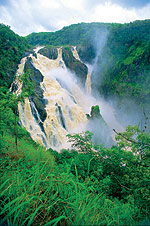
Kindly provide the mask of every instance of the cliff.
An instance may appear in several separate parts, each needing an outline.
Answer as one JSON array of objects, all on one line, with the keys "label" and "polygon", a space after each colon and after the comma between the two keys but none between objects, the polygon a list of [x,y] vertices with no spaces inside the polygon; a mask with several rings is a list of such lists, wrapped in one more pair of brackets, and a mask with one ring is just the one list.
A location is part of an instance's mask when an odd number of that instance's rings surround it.
[{"label": "cliff", "polygon": [[77,75],[78,78],[82,85],[86,84],[85,83],[88,71],[88,70],[87,66],[80,61],[78,60],[74,57],[70,48],[63,48],[62,51],[62,57],[67,67],[68,68]]}]

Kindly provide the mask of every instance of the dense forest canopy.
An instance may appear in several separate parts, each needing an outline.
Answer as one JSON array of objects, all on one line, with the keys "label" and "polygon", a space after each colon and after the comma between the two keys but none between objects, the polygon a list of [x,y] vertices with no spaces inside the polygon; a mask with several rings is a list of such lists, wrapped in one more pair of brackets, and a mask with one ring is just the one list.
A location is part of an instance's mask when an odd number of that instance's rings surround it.
[{"label": "dense forest canopy", "polygon": [[53,45],[57,46],[66,45],[87,45],[93,40],[92,35],[95,34],[95,31],[103,31],[104,29],[108,29],[111,25],[111,24],[93,23],[79,23],[81,24],[76,24],[65,27],[61,30],[54,32],[47,32],[33,33],[29,35],[26,37],[29,43],[33,45]]},{"label": "dense forest canopy", "polygon": [[21,37],[13,32],[10,28],[9,26],[5,26],[4,24],[0,24],[0,86],[4,86],[9,87],[13,80],[14,80],[16,71],[19,63],[23,55],[28,48],[29,50],[29,46],[30,46],[25,38]]},{"label": "dense forest canopy", "polygon": [[[149,106],[150,90],[150,20],[144,21],[137,21],[127,24],[111,24],[93,23],[89,24],[83,23],[66,27],[59,31],[55,32],[34,33],[26,37],[20,37],[12,31],[10,27],[0,24],[0,124],[0,153],[1,157],[0,164],[0,174],[1,178],[0,191],[0,221],[1,225],[46,225],[103,225],[117,225],[130,226],[144,225],[146,226],[150,224],[150,177],[149,173],[150,155],[150,134],[145,132],[145,127],[141,129],[137,126],[128,126],[125,132],[121,133],[116,131],[116,143],[112,148],[107,148],[100,144],[95,145],[92,140],[92,135],[89,131],[79,134],[68,134],[69,140],[73,142],[71,148],[63,150],[59,153],[51,148],[47,150],[34,142],[26,130],[20,126],[20,121],[18,115],[17,105],[19,101],[24,101],[24,97],[31,94],[34,95],[36,85],[32,80],[32,76],[28,70],[21,78],[25,83],[21,98],[11,93],[9,87],[15,78],[15,73],[18,65],[22,57],[29,54],[36,45],[68,46],[76,45],[83,61],[92,63],[97,55],[96,68],[93,74],[93,86],[97,86],[98,91],[105,96],[116,95],[121,98],[126,97],[134,97],[136,101]],[[103,42],[99,41],[104,37]]]}]

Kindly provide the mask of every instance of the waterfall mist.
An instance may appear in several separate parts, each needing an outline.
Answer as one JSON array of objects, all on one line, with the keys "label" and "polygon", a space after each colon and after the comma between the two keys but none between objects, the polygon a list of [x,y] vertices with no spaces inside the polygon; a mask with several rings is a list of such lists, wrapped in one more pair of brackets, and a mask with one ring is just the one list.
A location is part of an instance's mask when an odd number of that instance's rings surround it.
[{"label": "waterfall mist", "polygon": [[108,29],[107,28],[100,31],[95,31],[95,34],[93,35],[92,44],[95,50],[96,56],[94,60],[93,59],[92,68],[93,66],[92,75],[92,87],[93,89],[97,89],[98,85],[101,83],[102,79],[102,75],[101,71],[102,69],[102,65],[106,64],[107,62],[106,60],[103,56],[103,50],[105,46],[108,39],[109,33]]},{"label": "waterfall mist", "polygon": [[99,105],[100,109],[100,112],[103,118],[107,124],[109,128],[109,129],[102,123],[100,123],[99,119],[95,119],[86,123],[82,124],[82,123],[77,127],[79,128],[73,128],[70,132],[78,133],[81,132],[88,130],[94,134],[93,139],[94,143],[101,143],[105,145],[110,147],[114,142],[112,138],[114,138],[113,133],[113,128],[120,130],[123,130],[121,126],[117,121],[115,117],[114,111],[115,110],[101,98],[100,97],[96,98],[89,94],[85,92],[85,88],[80,85],[75,75],[75,74],[68,70],[61,68],[56,68],[47,73],[45,77],[50,78],[56,79],[56,80],[63,89],[68,92],[69,95],[73,98],[75,103],[77,103],[81,106],[85,113],[86,114],[90,114],[92,106]]},{"label": "waterfall mist", "polygon": [[[105,98],[101,95],[99,87],[100,87],[104,77],[104,73],[103,71],[105,67],[111,65],[111,61],[109,57],[109,55],[104,54],[109,34],[108,30],[104,30],[101,32],[96,31],[94,36],[93,34],[93,39],[92,43],[94,47],[96,54],[96,56],[91,67],[92,69],[93,67],[92,74],[92,95],[97,99],[100,104],[101,113],[106,122],[110,125],[110,127],[118,131],[118,132],[122,132],[129,125],[138,125],[142,131],[144,127],[147,122],[147,126],[146,131],[150,130],[149,126],[148,125],[150,121],[148,117],[150,113],[148,109],[144,109],[136,103],[135,99],[131,97],[125,98],[126,97],[107,96],[107,99]],[[108,113],[113,111],[113,114]]]},{"label": "waterfall mist", "polygon": [[[47,114],[45,121],[41,122],[38,112],[33,103],[27,98],[23,107],[23,109],[21,106],[19,112],[22,123],[30,133],[33,139],[43,145],[47,148],[51,147],[58,151],[64,148],[68,148],[71,146],[67,141],[66,135],[69,133],[79,133],[88,130],[93,133],[94,133],[93,140],[96,144],[101,143],[107,147],[113,145],[115,141],[114,137],[113,128],[119,132],[124,131],[124,125],[121,120],[118,119],[118,110],[114,100],[110,98],[106,101],[97,91],[95,87],[92,91],[92,94],[80,83],[78,78],[75,73],[66,68],[66,66],[62,58],[62,48],[57,48],[58,56],[56,60],[50,59],[42,55],[37,52],[37,57],[31,56],[34,67],[42,73],[43,77],[43,82],[40,83],[40,86],[43,90],[43,99],[46,100],[46,105],[45,109]],[[90,81],[91,77],[100,75],[98,64],[98,59],[107,39],[107,32],[105,31],[102,36],[103,40],[99,42],[100,46],[97,51],[97,55],[95,60],[92,65],[88,65],[88,73],[87,77],[89,76],[87,85],[90,86]],[[98,118],[92,118],[90,115],[92,106],[99,105],[100,113]],[[78,59],[78,54],[73,47],[74,54]],[[89,115],[89,121],[86,115]]]}]

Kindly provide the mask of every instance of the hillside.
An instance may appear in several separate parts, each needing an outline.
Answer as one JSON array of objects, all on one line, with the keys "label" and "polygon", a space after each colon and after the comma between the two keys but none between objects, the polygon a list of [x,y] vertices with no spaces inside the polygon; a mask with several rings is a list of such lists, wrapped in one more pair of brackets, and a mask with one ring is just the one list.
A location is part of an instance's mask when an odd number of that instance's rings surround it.
[{"label": "hillside", "polygon": [[[150,161],[150,135],[146,131],[146,125],[140,129],[137,125],[128,126],[124,132],[111,131],[109,126],[101,115],[104,106],[106,106],[106,115],[113,114],[111,107],[105,102],[99,102],[95,106],[95,98],[85,89],[85,81],[88,77],[88,63],[96,63],[92,76],[92,86],[106,97],[114,95],[119,96],[120,99],[133,96],[137,102],[148,105],[149,91],[149,35],[150,28],[149,21],[139,21],[128,24],[101,24],[97,23],[72,25],[54,33],[46,33],[32,34],[24,38],[14,33],[8,26],[0,25],[0,130],[0,225],[13,226],[40,226],[58,225],[63,226],[78,225],[93,226],[97,225],[104,226],[108,225],[113,226],[119,225],[128,226],[150,225],[150,177],[149,173]],[[96,135],[90,131],[76,132],[75,127],[83,129],[83,120],[97,134],[96,141],[92,138]],[[116,135],[116,140],[110,136],[114,146],[106,146],[107,139],[112,132]],[[34,45],[48,45],[38,51],[33,51]],[[56,149],[60,142],[65,145],[58,153]],[[83,107],[88,107],[92,111],[87,113]],[[109,119],[115,121],[115,117]],[[15,77],[16,70],[18,73]]]},{"label": "hillside", "polygon": [[14,80],[16,71],[19,63],[23,55],[30,47],[30,46],[26,40],[24,39],[26,38],[21,37],[13,32],[10,28],[9,26],[6,26],[2,24],[0,24],[0,86],[2,86],[9,87],[13,80]]},{"label": "hillside", "polygon": [[33,45],[54,45],[58,46],[65,45],[74,45],[78,46],[79,55],[84,62],[92,63],[97,55],[97,66],[93,74],[93,88],[97,87],[98,91],[106,97],[110,96],[125,97],[132,97],[136,100],[138,104],[148,105],[150,95],[149,78],[150,68],[149,70],[150,56],[150,20],[146,20],[144,21],[137,21],[127,24],[112,24],[92,23],[88,24],[84,23],[68,26],[70,27],[65,27],[61,30],[56,32],[43,32],[30,34],[27,38],[28,42]]},{"label": "hillside", "polygon": [[33,45],[53,45],[57,46],[68,45],[76,45],[74,46],[81,45],[85,45],[91,44],[91,41],[93,41],[93,34],[95,34],[95,31],[102,31],[110,28],[111,26],[111,24],[98,23],[82,23],[80,24],[76,24],[65,27],[61,30],[54,32],[47,32],[33,33],[29,35],[26,37],[29,43]]},{"label": "hillside", "polygon": [[106,45],[102,51],[98,65],[101,69],[102,77],[100,81],[98,74],[98,68],[97,71],[96,81],[99,81],[98,89],[102,92],[107,96],[112,94],[117,96],[134,97],[138,103],[148,103],[150,95],[150,85],[149,87],[150,71],[149,67],[150,61],[150,20],[145,21],[136,21],[132,23],[118,26],[120,28],[114,28],[110,33]]}]

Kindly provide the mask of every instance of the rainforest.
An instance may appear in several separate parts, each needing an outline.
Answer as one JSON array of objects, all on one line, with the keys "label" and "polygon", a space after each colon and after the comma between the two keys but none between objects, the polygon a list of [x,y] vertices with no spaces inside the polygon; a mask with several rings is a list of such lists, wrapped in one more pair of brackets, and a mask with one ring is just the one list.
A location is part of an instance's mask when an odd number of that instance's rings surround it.
[{"label": "rainforest", "polygon": [[150,226],[150,93],[150,20],[141,20],[123,24],[115,23],[85,23],[73,24],[55,32],[46,32],[32,33],[23,37],[13,32],[9,26],[0,23],[0,156],[0,225],[9,226],[42,226],[57,225],[117,226]]}]

